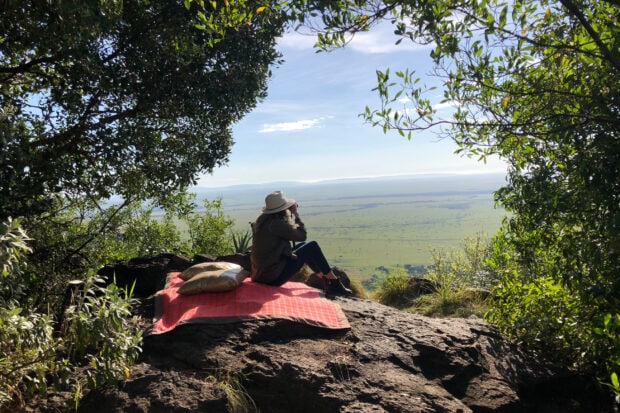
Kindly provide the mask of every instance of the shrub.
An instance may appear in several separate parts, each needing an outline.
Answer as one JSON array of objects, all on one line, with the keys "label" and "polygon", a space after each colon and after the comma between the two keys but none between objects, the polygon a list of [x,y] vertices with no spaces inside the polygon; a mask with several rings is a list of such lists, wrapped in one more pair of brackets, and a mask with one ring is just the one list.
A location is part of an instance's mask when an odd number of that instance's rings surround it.
[{"label": "shrub", "polygon": [[43,314],[24,312],[14,300],[6,303],[6,307],[0,309],[0,408],[7,406],[11,403],[18,406],[34,394],[46,392],[48,384],[46,379],[49,374],[57,371],[62,361],[56,359],[57,343],[53,336],[53,324],[51,319]]},{"label": "shrub", "polygon": [[238,230],[233,232],[232,233],[232,239],[235,253],[244,253],[248,251],[251,247],[252,243],[252,234],[250,230],[242,231]]},{"label": "shrub", "polygon": [[65,343],[66,356],[72,364],[87,367],[82,370],[85,379],[91,387],[114,382],[120,377],[129,376],[129,368],[140,354],[141,334],[138,328],[138,318],[132,317],[130,309],[133,302],[130,291],[120,289],[113,283],[106,286],[104,280],[96,276],[89,276],[80,286],[67,310],[61,324],[61,334]]},{"label": "shrub", "polygon": [[412,293],[409,280],[411,278],[403,268],[397,267],[381,277],[378,288],[374,294],[375,297],[380,303],[397,308],[404,308],[410,306],[415,297]]},{"label": "shrub", "polygon": [[204,199],[204,210],[201,214],[195,213],[188,214],[185,218],[188,225],[188,230],[191,243],[191,250],[196,253],[210,254],[215,256],[228,254],[234,251],[231,240],[230,231],[234,224],[233,220],[224,215],[221,199],[211,201]]},{"label": "shrub", "polygon": [[[402,309],[407,308],[411,311],[415,311],[431,316],[453,316],[466,317],[473,314],[482,315],[486,309],[487,292],[479,287],[491,284],[494,279],[494,274],[487,262],[491,250],[489,241],[480,233],[474,237],[464,239],[461,250],[450,250],[432,249],[433,264],[427,267],[422,280],[410,276],[410,268],[421,268],[419,267],[410,267],[406,270],[399,267],[380,277],[380,281],[375,296],[381,303]],[[429,291],[421,291],[425,279],[433,285]]]},{"label": "shrub", "polygon": [[82,390],[109,383],[129,374],[129,368],[139,354],[141,339],[136,318],[131,317],[131,291],[120,290],[114,283],[104,287],[103,280],[91,275],[84,280],[75,283],[66,309],[56,321],[46,313],[31,305],[31,300],[18,300],[20,290],[24,296],[33,293],[18,274],[24,266],[28,247],[25,243],[26,235],[13,221],[2,223],[0,236],[1,266],[5,270],[0,278],[0,285],[3,292],[0,316],[0,409],[19,408],[34,394],[47,392],[50,387],[57,389],[71,390],[79,397]]},{"label": "shrub", "polygon": [[[615,391],[615,378],[620,368],[620,328],[617,311],[603,311],[609,298],[605,291],[606,285],[593,286],[584,291],[559,277],[557,271],[558,262],[567,259],[562,249],[536,247],[536,255],[523,257],[503,233],[494,240],[494,251],[491,263],[500,276],[499,281],[491,292],[491,308],[486,315],[487,320],[498,326],[502,332],[548,358],[569,368],[576,368],[583,373],[596,376]],[[531,243],[536,243],[536,238],[530,238]]]}]

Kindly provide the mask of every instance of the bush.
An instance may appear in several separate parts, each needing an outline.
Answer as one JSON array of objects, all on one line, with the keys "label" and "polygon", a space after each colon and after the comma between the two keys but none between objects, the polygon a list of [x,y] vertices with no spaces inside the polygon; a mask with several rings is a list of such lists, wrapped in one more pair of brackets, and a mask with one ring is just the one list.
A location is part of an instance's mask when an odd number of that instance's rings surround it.
[{"label": "bush", "polygon": [[[496,277],[487,262],[491,250],[489,242],[481,233],[474,237],[464,239],[461,250],[432,250],[433,264],[427,267],[422,280],[410,276],[409,271],[399,267],[382,277],[377,290],[375,296],[381,303],[401,309],[407,308],[411,311],[419,312],[431,316],[451,316],[466,317],[473,314],[482,316],[486,308],[487,293],[481,286],[490,285]],[[432,288],[424,288],[420,286],[425,282],[432,284]]]},{"label": "bush", "polygon": [[410,306],[413,300],[417,295],[412,292],[410,286],[410,280],[411,278],[403,268],[397,267],[381,277],[378,288],[374,294],[375,297],[380,303],[400,309],[405,308]]},{"label": "bush", "polygon": [[81,287],[73,297],[61,323],[60,333],[65,344],[66,357],[72,365],[85,366],[82,371],[84,377],[76,381],[75,385],[82,386],[84,381],[93,388],[103,384],[115,382],[119,377],[129,376],[129,368],[139,356],[141,340],[138,319],[131,315],[131,291],[122,290],[113,283],[105,286],[105,280],[95,276],[90,276],[83,283],[77,284]]},{"label": "bush", "polygon": [[204,211],[200,214],[194,213],[188,214],[185,218],[188,225],[188,230],[191,243],[192,252],[214,255],[214,256],[230,254],[235,251],[233,250],[231,230],[234,225],[234,221],[228,217],[224,215],[221,199],[211,201],[204,199]]},{"label": "bush", "polygon": [[114,284],[103,286],[103,280],[90,275],[83,281],[75,283],[67,307],[58,320],[54,320],[47,312],[39,311],[30,300],[16,299],[33,293],[20,277],[20,272],[25,266],[25,253],[29,251],[26,234],[13,222],[9,221],[0,225],[0,251],[2,251],[0,265],[3,271],[0,281],[2,296],[0,312],[0,409],[19,408],[33,395],[44,393],[50,388],[73,391],[78,397],[84,390],[115,381],[119,378],[129,374],[129,368],[139,354],[141,339],[136,318],[131,317],[131,292],[118,289]]},{"label": "bush", "polygon": [[53,323],[51,319],[43,314],[24,312],[15,301],[5,302],[6,307],[0,308],[0,370],[0,408],[7,406],[12,403],[16,405],[23,405],[24,401],[35,394],[46,393],[48,384],[46,376],[59,370],[63,360],[56,359],[57,343],[53,336]]},{"label": "bush", "polygon": [[[617,373],[620,369],[620,325],[618,311],[610,311],[609,302],[612,296],[606,289],[610,287],[602,282],[585,290],[565,280],[557,271],[558,265],[568,258],[563,249],[532,247],[535,255],[523,256],[514,248],[514,240],[510,240],[505,232],[494,239],[494,252],[490,262],[499,275],[499,281],[491,292],[490,309],[486,315],[488,321],[498,326],[502,332],[549,359],[580,372],[596,376],[620,394],[620,386],[616,386]],[[536,246],[536,237],[528,240]]]}]

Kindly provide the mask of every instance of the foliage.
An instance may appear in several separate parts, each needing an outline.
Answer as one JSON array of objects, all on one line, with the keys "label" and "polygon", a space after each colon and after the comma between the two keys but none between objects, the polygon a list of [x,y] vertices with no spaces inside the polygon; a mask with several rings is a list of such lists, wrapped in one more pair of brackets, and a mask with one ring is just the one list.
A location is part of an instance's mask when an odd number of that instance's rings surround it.
[{"label": "foliage", "polygon": [[81,284],[79,289],[72,298],[73,302],[67,308],[62,319],[60,332],[65,344],[66,358],[74,365],[87,367],[81,371],[90,388],[117,381],[120,377],[130,377],[129,368],[137,358],[140,352],[141,337],[137,318],[131,314],[131,291],[122,290],[113,283],[106,286],[104,280],[95,276],[90,276]]},{"label": "foliage", "polygon": [[20,281],[21,269],[24,265],[24,256],[32,250],[26,243],[29,239],[15,220],[10,219],[0,224],[0,264],[3,270],[0,279],[0,407],[14,399],[20,401],[24,398],[21,387],[25,386],[31,394],[46,390],[45,374],[56,367],[53,361],[55,356],[52,322],[46,315],[34,313],[23,313],[17,301],[23,295]]},{"label": "foliage", "polygon": [[[180,3],[172,0],[140,1],[69,1],[27,3],[13,1],[3,2],[0,44],[0,220],[12,216],[36,216],[53,208],[53,195],[60,192],[74,196],[88,194],[94,200],[106,199],[115,194],[127,200],[162,199],[195,182],[196,176],[226,162],[232,143],[230,127],[265,97],[270,65],[276,63],[279,56],[275,49],[275,38],[282,33],[283,21],[275,14],[253,13],[231,25],[217,18],[210,32],[196,28],[198,11],[207,19],[220,11],[201,7],[202,1]],[[256,11],[259,5],[257,1],[245,1],[246,6]],[[212,35],[216,28],[223,34],[215,43]]]},{"label": "foliage", "polygon": [[620,370],[620,314],[605,314],[602,318],[601,326],[594,329],[594,333],[599,339],[608,342],[608,353],[604,359],[607,360],[607,370],[611,372],[608,385],[616,396],[616,402],[620,404],[620,382],[618,377],[618,373]]},{"label": "foliage", "polygon": [[234,231],[232,234],[232,238],[234,250],[235,253],[244,253],[248,251],[251,247],[252,239],[252,234],[250,230],[244,231]]},{"label": "foliage", "polygon": [[[20,408],[32,395],[44,393],[51,388],[61,390],[72,390],[79,396],[82,390],[113,382],[129,374],[129,368],[138,356],[141,339],[136,319],[131,317],[130,308],[132,304],[130,291],[122,291],[112,284],[105,287],[101,285],[102,280],[91,276],[83,282],[74,283],[70,300],[57,320],[29,305],[27,300],[17,300],[18,294],[3,294],[0,313],[0,408]],[[25,253],[29,247],[23,242],[27,237],[15,223],[2,223],[6,233],[0,234],[0,247],[4,252],[8,243],[11,248],[1,258],[0,264],[12,263],[8,272],[0,278],[0,285],[4,293],[8,282],[12,291],[23,291],[27,297],[27,288],[20,276],[19,269],[25,267]],[[21,241],[16,242],[15,234],[20,234]]]},{"label": "foliage", "polygon": [[550,277],[534,277],[528,281],[521,281],[515,278],[508,278],[500,283],[493,291],[490,302],[491,309],[486,313],[486,318],[508,334],[531,348],[539,351],[549,358],[562,361],[569,365],[583,364],[581,354],[588,352],[586,347],[588,332],[578,320],[578,312],[580,307],[579,298]]},{"label": "foliage", "polygon": [[36,313],[23,313],[17,302],[11,300],[0,308],[0,407],[6,406],[12,402],[19,404],[23,403],[28,397],[38,393],[44,393],[47,389],[48,384],[46,378],[49,373],[56,371],[59,367],[55,359],[56,347],[56,342],[53,336],[53,323],[47,315]]},{"label": "foliage", "polygon": [[[497,202],[511,214],[496,242],[504,249],[502,279],[495,293],[502,297],[493,319],[507,332],[531,346],[548,347],[550,352],[602,377],[610,377],[609,367],[617,357],[617,349],[610,353],[608,340],[595,333],[607,314],[616,314],[620,298],[617,275],[620,271],[620,87],[620,23],[620,6],[617,1],[569,0],[555,1],[481,1],[464,2],[404,0],[396,1],[331,1],[321,21],[325,26],[318,43],[322,48],[344,44],[350,34],[367,30],[381,18],[393,22],[398,41],[407,40],[428,46],[438,82],[423,84],[412,70],[377,72],[380,109],[367,108],[363,116],[372,124],[413,139],[415,131],[430,130],[451,138],[460,146],[458,152],[484,160],[489,155],[498,155],[508,164],[508,183],[495,193]],[[442,87],[443,99],[439,104],[452,106],[453,112],[439,111],[430,97],[435,87]],[[298,2],[300,13],[326,4],[318,0]],[[509,319],[521,326],[529,322],[528,329],[510,328]],[[511,316],[512,306],[523,319],[517,320]],[[556,305],[560,306],[556,317],[550,318]],[[563,335],[571,329],[574,339]],[[410,102],[401,111],[403,99]]]},{"label": "foliage", "polygon": [[[218,42],[224,39],[230,29],[237,30],[246,25],[262,13],[268,14],[269,9],[264,5],[254,1],[242,0],[229,0],[222,2],[198,0],[184,0],[183,3],[186,9],[191,11],[193,6],[196,11],[196,28],[205,32],[209,35],[209,45],[213,46]],[[273,9],[278,10],[279,6],[275,5]]]},{"label": "foliage", "polygon": [[[178,253],[196,247],[204,251],[213,240],[212,252],[227,249],[223,233],[229,223],[218,214],[204,219],[189,213],[185,190],[199,175],[225,163],[232,144],[230,127],[265,97],[269,66],[278,62],[274,43],[284,24],[277,14],[260,13],[257,1],[226,2],[226,16],[233,16],[242,2],[253,13],[239,14],[235,21],[220,19],[222,8],[207,8],[213,2],[160,0],[127,2],[71,0],[29,3],[3,2],[0,29],[0,218],[3,237],[10,216],[19,216],[32,241],[28,267],[24,269],[24,253],[18,245],[24,239],[16,228],[7,231],[14,239],[2,243],[1,328],[7,339],[1,358],[9,354],[19,365],[2,366],[2,397],[18,398],[32,390],[43,391],[49,382],[74,388],[78,397],[82,386],[98,385],[126,372],[126,367],[136,355],[139,336],[128,313],[129,303],[112,285],[104,288],[86,274],[108,262],[167,249]],[[190,217],[196,246],[183,241],[173,222],[178,216]],[[84,283],[72,306],[65,307],[67,285],[75,279]],[[197,16],[208,20],[215,16],[207,30],[197,26]],[[152,216],[156,206],[167,211],[162,219]],[[52,339],[48,334],[51,328],[61,329]],[[78,369],[88,376],[86,382],[76,373]],[[23,343],[33,346],[30,354]],[[110,199],[123,199],[118,205]],[[19,329],[30,324],[33,329]]]},{"label": "foliage", "polygon": [[[620,348],[615,341],[612,324],[604,325],[604,321],[608,316],[606,301],[613,299],[613,295],[594,285],[584,291],[579,291],[556,273],[568,257],[561,248],[542,248],[543,244],[534,250],[535,254],[522,257],[514,243],[508,239],[509,234],[505,229],[494,239],[494,250],[490,263],[499,276],[499,280],[491,295],[491,309],[485,316],[492,322],[498,325],[504,332],[545,355],[551,359],[586,372],[598,375],[606,383],[611,374],[616,371]],[[532,235],[531,242],[541,243]]]},{"label": "foliage", "polygon": [[397,308],[404,308],[410,306],[415,296],[412,292],[410,286],[410,277],[404,269],[400,267],[398,267],[383,275],[378,288],[374,294],[375,297],[380,303]]},{"label": "foliage", "polygon": [[11,299],[19,299],[23,296],[23,291],[20,284],[20,278],[22,275],[22,269],[20,263],[23,263],[25,255],[33,251],[26,243],[31,240],[25,233],[19,225],[19,221],[9,218],[4,222],[0,222],[0,259],[1,271],[0,276],[2,288],[0,290],[0,308]]},{"label": "foliage", "polygon": [[423,276],[434,284],[437,294],[444,300],[450,300],[451,296],[467,287],[491,287],[493,281],[492,272],[487,268],[486,261],[489,257],[490,251],[489,241],[481,233],[473,237],[466,238],[463,242],[460,250],[431,249],[433,261]]},{"label": "foliage", "polygon": [[211,201],[204,199],[204,212],[201,214],[191,214],[186,217],[188,225],[188,230],[193,251],[197,253],[209,254],[215,256],[228,254],[232,252],[233,248],[231,244],[232,238],[230,232],[234,225],[234,221],[224,215],[222,207],[222,200],[218,199]]},{"label": "foliage", "polygon": [[[230,233],[233,221],[223,213],[221,200],[205,201],[206,208],[198,211],[194,202],[195,194],[182,192],[167,201],[162,210],[156,210],[152,203],[127,202],[107,205],[96,203],[87,197],[73,198],[57,198],[54,210],[39,217],[25,220],[32,238],[33,253],[29,257],[29,266],[21,275],[21,288],[28,293],[26,299],[32,306],[43,309],[50,308],[57,313],[63,299],[67,283],[74,279],[82,279],[91,268],[99,268],[108,263],[162,253],[175,253],[182,254],[203,253],[222,255],[231,252]],[[184,237],[179,228],[184,224],[191,237]]]},{"label": "foliage", "polygon": [[[405,308],[411,311],[420,312],[426,315],[467,317],[472,314],[482,315],[486,306],[486,299],[487,293],[479,287],[491,284],[490,271],[486,264],[490,252],[488,240],[480,233],[473,237],[469,237],[463,240],[461,249],[448,251],[437,249],[432,249],[433,264],[428,266],[422,278],[413,278],[405,269],[398,267],[387,272],[382,278],[375,296],[381,303],[399,308]],[[422,287],[428,281],[432,287]]]},{"label": "foliage", "polygon": [[137,209],[133,211],[129,218],[123,226],[123,231],[116,239],[119,241],[116,246],[112,251],[118,252],[122,251],[123,256],[114,258],[121,259],[126,259],[132,257],[141,257],[155,255],[165,252],[170,252],[179,253],[188,249],[181,238],[181,234],[172,216],[167,214],[157,219],[153,214],[153,208],[152,208]]},{"label": "foliage", "polygon": [[17,265],[24,254],[32,251],[25,242],[29,240],[19,225],[18,221],[8,218],[7,221],[0,224],[0,261],[2,264],[1,276],[6,277],[10,274],[18,271]]},{"label": "foliage", "polygon": [[435,293],[442,305],[446,305],[455,300],[457,295],[471,282],[471,278],[467,272],[462,268],[463,264],[459,256],[454,253],[449,253],[442,250],[432,250],[433,262],[434,262],[426,273],[425,278],[429,280],[434,285]]}]

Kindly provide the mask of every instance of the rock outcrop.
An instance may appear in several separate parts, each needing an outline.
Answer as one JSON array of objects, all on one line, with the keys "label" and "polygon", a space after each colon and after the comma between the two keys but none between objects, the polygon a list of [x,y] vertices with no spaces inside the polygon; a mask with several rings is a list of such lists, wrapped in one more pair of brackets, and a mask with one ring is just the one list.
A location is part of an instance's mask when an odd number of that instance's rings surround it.
[{"label": "rock outcrop", "polygon": [[[326,330],[283,320],[256,321],[232,324],[200,325],[185,325],[165,334],[145,337],[143,355],[128,379],[116,387],[91,392],[80,402],[80,410],[86,412],[220,412],[234,411],[291,412],[592,412],[609,411],[608,399],[601,396],[588,381],[532,358],[481,319],[436,319],[396,310],[372,301],[352,298],[334,298],[349,319],[352,329],[345,331]],[[148,318],[149,299],[143,299],[143,310]],[[161,266],[156,266],[154,278],[161,276]]]}]

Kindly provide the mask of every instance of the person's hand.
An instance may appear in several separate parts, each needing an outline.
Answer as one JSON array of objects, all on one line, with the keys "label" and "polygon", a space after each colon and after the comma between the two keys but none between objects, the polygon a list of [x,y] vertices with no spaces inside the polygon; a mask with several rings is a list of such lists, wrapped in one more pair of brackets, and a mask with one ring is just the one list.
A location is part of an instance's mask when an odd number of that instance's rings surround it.
[{"label": "person's hand", "polygon": [[299,218],[299,214],[297,208],[298,208],[298,204],[296,203],[289,208],[292,214],[297,218]]}]

